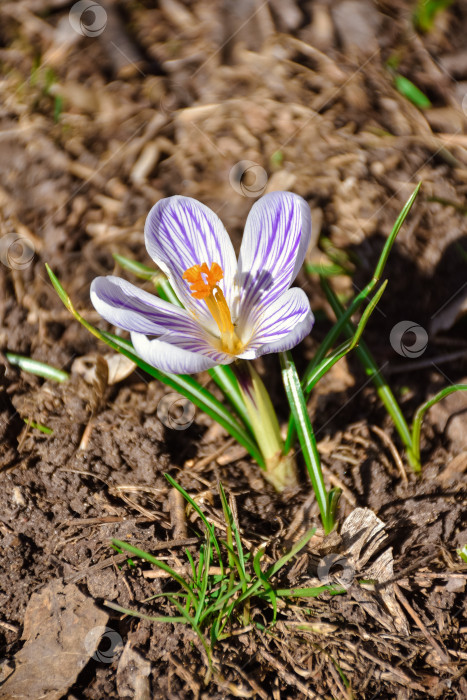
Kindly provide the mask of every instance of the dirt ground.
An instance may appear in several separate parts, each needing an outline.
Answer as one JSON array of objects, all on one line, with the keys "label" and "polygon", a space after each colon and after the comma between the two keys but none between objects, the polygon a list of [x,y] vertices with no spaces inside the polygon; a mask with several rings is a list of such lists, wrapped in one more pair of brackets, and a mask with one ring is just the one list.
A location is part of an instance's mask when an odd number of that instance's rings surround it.
[{"label": "dirt ground", "polygon": [[[89,286],[96,274],[124,274],[111,255],[118,252],[150,265],[143,243],[143,223],[150,208],[159,198],[179,193],[200,199],[220,215],[238,248],[247,211],[263,191],[291,189],[310,202],[318,246],[308,256],[316,264],[330,265],[325,251],[342,250],[354,274],[331,279],[343,299],[366,284],[397,214],[420,180],[423,188],[394,247],[385,272],[389,285],[364,335],[410,421],[416,408],[443,386],[467,380],[467,50],[467,4],[451,1],[424,32],[414,24],[415,2],[319,1],[111,0],[84,5],[63,0],[4,0],[0,5],[0,351],[0,684],[0,698],[299,698],[467,698],[466,568],[455,551],[466,544],[467,395],[456,393],[428,412],[422,431],[423,475],[411,474],[395,429],[355,356],[341,362],[318,384],[309,405],[328,484],[342,486],[339,525],[357,508],[368,508],[383,522],[386,538],[380,545],[391,573],[385,589],[350,587],[345,595],[302,600],[280,609],[277,625],[269,630],[267,606],[254,612],[267,628],[235,632],[214,649],[217,670],[210,678],[199,641],[188,627],[140,620],[108,610],[104,599],[154,615],[175,615],[165,598],[142,602],[170,586],[165,578],[152,578],[149,564],[128,565],[109,546],[112,537],[131,542],[176,567],[186,565],[185,546],[197,559],[199,523],[180,523],[164,472],[168,472],[200,503],[214,522],[222,521],[217,481],[235,498],[242,535],[253,553],[262,542],[272,562],[314,525],[319,529],[306,551],[288,569],[281,584],[304,585],[316,575],[316,562],[330,552],[346,552],[344,536],[323,542],[317,507],[302,463],[300,489],[279,496],[262,480],[258,467],[198,410],[184,427],[170,396],[160,411],[161,399],[172,391],[139,371],[114,384],[88,378],[107,350],[68,314],[51,286],[44,265],[48,262],[85,318],[105,329],[89,301]],[[334,320],[316,276],[301,272],[297,281],[309,295],[317,320],[313,333],[292,354],[302,370]],[[5,352],[20,353],[70,372],[70,380],[61,384],[20,371],[5,359]],[[403,320],[427,331],[428,345],[414,356],[390,340],[392,328]],[[277,356],[257,363],[284,422],[287,418]],[[107,657],[83,653],[83,636],[98,626],[110,628],[111,652]],[[432,104],[423,110],[396,89],[395,73],[413,82]],[[364,578],[376,554],[357,556],[357,572]],[[207,374],[199,378],[216,394],[217,390]],[[52,429],[47,435],[32,424]]]}]

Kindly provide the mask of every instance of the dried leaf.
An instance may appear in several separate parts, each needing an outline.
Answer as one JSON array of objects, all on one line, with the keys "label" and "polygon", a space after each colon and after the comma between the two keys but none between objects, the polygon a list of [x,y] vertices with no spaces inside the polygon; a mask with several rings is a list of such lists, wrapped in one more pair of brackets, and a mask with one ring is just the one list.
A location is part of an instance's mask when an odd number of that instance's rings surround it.
[{"label": "dried leaf", "polygon": [[59,700],[75,682],[77,677],[98,647],[101,635],[90,636],[91,630],[103,628],[108,619],[108,615],[97,608],[92,599],[88,598],[73,584],[64,585],[58,580],[53,580],[40,592],[32,595],[25,614],[23,638],[27,641],[14,658],[17,667],[0,689],[0,700],[28,700],[32,698],[40,698],[44,700]]}]

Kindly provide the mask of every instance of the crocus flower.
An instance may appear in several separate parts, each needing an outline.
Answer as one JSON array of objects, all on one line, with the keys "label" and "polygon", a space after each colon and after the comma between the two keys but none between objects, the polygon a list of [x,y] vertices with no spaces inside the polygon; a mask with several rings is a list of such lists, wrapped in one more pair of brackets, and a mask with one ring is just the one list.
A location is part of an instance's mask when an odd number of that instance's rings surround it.
[{"label": "crocus flower", "polygon": [[100,315],[113,325],[130,332],[133,345],[138,355],[149,364],[165,372],[177,374],[188,374],[231,363],[237,358],[250,360],[265,354],[289,349],[295,346],[310,332],[314,320],[306,293],[300,288],[290,288],[302,265],[311,235],[310,209],[304,199],[290,192],[274,192],[264,196],[254,204],[247,219],[238,261],[228,234],[216,214],[203,204],[191,198],[175,196],[160,200],[151,210],[145,223],[145,242],[149,255],[166,275],[184,308],[169,303],[120,278],[113,276],[95,278],[91,287],[91,301]]}]

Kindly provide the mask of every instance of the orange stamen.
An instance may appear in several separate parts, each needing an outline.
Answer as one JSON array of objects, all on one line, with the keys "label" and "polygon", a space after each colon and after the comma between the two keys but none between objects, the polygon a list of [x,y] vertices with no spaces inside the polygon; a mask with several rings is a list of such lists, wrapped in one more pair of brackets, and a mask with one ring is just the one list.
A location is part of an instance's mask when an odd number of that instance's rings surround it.
[{"label": "orange stamen", "polygon": [[198,299],[204,299],[210,295],[217,284],[224,276],[221,267],[216,263],[212,263],[210,270],[206,262],[201,265],[196,265],[186,270],[182,277],[189,283],[192,296]]},{"label": "orange stamen", "polygon": [[190,287],[190,292],[193,297],[200,300],[204,300],[220,331],[221,343],[222,349],[226,352],[234,354],[240,354],[243,345],[235,332],[231,317],[231,313],[222,291],[218,285],[218,282],[223,279],[224,275],[223,271],[219,264],[214,262],[210,268],[205,262],[200,265],[195,265],[184,272],[183,277],[188,283]]}]

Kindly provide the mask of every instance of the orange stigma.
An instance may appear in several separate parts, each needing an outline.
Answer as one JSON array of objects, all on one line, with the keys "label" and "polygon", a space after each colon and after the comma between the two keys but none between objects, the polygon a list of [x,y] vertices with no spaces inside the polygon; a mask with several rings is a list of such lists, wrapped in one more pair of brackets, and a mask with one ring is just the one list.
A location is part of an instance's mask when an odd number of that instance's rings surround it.
[{"label": "orange stigma", "polygon": [[195,265],[184,272],[183,277],[189,284],[191,294],[194,298],[205,301],[210,312],[219,329],[221,341],[222,350],[232,354],[238,354],[242,351],[243,345],[235,332],[231,317],[231,313],[223,293],[217,283],[225,277],[223,271],[218,263],[212,263],[210,269],[205,261],[200,265]]}]

